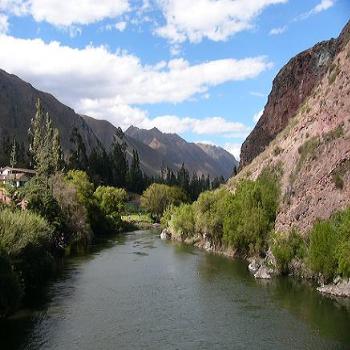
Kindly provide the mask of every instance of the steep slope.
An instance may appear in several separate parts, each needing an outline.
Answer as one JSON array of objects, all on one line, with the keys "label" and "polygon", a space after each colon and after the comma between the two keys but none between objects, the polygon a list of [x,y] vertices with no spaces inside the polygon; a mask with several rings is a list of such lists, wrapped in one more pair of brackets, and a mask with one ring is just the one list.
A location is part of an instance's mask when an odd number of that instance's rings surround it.
[{"label": "steep slope", "polygon": [[54,124],[61,132],[61,139],[63,150],[68,151],[71,147],[70,138],[72,129],[76,127],[79,131],[86,145],[88,153],[93,148],[99,147],[99,141],[94,133],[81,116],[75,113],[74,110],[61,103],[52,95],[39,91],[32,87],[29,83],[25,82],[16,76],[0,70],[0,142],[8,137],[12,138],[15,136],[18,142],[28,145],[28,130],[30,126],[30,122],[35,113],[35,103],[39,97],[44,108],[50,115]]},{"label": "steep slope", "polygon": [[200,146],[194,143],[189,143],[176,134],[171,134],[163,133],[156,128],[149,130],[142,129],[132,126],[124,133],[130,137],[139,141],[150,147],[162,156],[163,165],[166,165],[173,169],[177,169],[180,168],[183,162],[190,172],[196,171],[197,173],[206,175],[208,174],[213,177],[220,176],[227,178],[232,174],[233,167],[236,163],[234,157],[227,152],[221,149],[220,153],[209,148],[204,149]]},{"label": "steep slope", "polygon": [[329,69],[336,55],[343,50],[350,31],[350,24],[348,23],[341,34],[337,39],[333,39],[319,43],[312,48],[301,53],[292,59],[283,67],[274,80],[272,90],[270,94],[262,116],[258,122],[254,129],[243,144],[241,149],[240,164],[241,168],[250,163],[256,156],[262,152],[265,148],[276,136],[280,132],[285,128],[288,123],[289,119],[293,117],[301,105],[310,95],[314,89],[321,81]]},{"label": "steep slope", "polygon": [[[159,175],[162,164],[162,157],[159,153],[143,143],[125,134],[123,141],[125,141],[127,145],[127,153],[129,161],[131,160],[132,154],[133,149],[137,150],[139,154],[141,166],[148,176],[154,176]],[[107,151],[111,146],[114,140],[114,138],[117,132],[117,128],[109,122],[105,120],[100,120],[87,116],[83,116],[85,121],[94,132],[101,142]],[[120,138],[118,142],[121,142]]]},{"label": "steep slope", "polygon": [[196,145],[202,149],[206,154],[221,164],[222,169],[224,169],[225,173],[232,175],[233,168],[234,166],[238,167],[239,163],[238,162],[231,153],[230,153],[224,149],[215,145],[200,143],[196,143]]},{"label": "steep slope", "polygon": [[283,172],[281,183],[282,199],[276,221],[276,231],[287,231],[294,227],[298,228],[301,232],[306,232],[318,218],[328,218],[334,212],[350,206],[350,42],[350,27],[348,23],[340,38],[341,44],[338,51],[321,80],[311,92],[309,97],[304,100],[303,104],[298,106],[298,110],[289,120],[288,124],[260,155],[259,155],[234,178],[230,180],[230,187],[234,188],[236,181],[242,178],[250,178],[255,179],[265,167],[277,166],[282,168]]}]

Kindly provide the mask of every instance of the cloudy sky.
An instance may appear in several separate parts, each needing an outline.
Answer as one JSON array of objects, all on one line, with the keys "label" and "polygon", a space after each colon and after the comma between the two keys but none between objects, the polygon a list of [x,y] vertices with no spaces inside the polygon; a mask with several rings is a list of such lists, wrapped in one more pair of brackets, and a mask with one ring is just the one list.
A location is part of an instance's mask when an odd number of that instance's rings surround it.
[{"label": "cloudy sky", "polygon": [[0,0],[0,68],[14,74],[31,83],[37,88],[54,94],[58,99],[74,108],[77,112],[108,120],[124,129],[131,125],[146,128],[156,127],[165,132],[176,132],[190,141],[203,141],[221,145],[237,156],[241,144],[260,116],[270,90],[273,78],[281,67],[294,55],[318,42],[338,35],[350,16],[350,0],[98,0]]}]

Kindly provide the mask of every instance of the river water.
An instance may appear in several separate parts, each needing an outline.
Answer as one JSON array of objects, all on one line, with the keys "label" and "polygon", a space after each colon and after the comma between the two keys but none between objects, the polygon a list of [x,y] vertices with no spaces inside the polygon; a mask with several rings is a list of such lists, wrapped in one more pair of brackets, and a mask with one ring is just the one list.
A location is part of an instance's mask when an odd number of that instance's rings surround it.
[{"label": "river water", "polygon": [[244,262],[206,253],[194,248],[160,240],[155,233],[148,231],[138,231],[96,244],[86,256],[68,259],[60,276],[50,284],[44,298],[29,310],[24,310],[9,320],[0,322],[0,349],[78,349],[85,350],[162,349],[350,349],[350,308],[347,300],[334,300],[321,296],[308,285],[288,278],[275,279],[271,281],[257,281],[248,272]]}]

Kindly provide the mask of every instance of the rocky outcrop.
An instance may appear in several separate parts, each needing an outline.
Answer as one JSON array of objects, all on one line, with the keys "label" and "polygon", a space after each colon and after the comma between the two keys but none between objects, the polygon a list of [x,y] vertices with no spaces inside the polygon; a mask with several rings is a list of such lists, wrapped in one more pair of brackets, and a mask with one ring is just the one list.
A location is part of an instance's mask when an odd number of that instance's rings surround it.
[{"label": "rocky outcrop", "polygon": [[251,133],[242,145],[240,159],[240,169],[248,164],[266,148],[269,144],[287,125],[289,121],[296,113],[311,94],[315,87],[319,84],[330,68],[335,57],[339,52],[343,50],[349,39],[350,35],[350,21],[342,32],[338,39],[333,39],[319,43],[312,48],[301,53],[289,61],[281,70],[276,77],[273,82],[272,90],[270,94],[262,116]]},{"label": "rocky outcrop", "polygon": [[[289,120],[288,124],[252,162],[244,167],[235,178],[229,182],[229,187],[234,189],[236,182],[243,178],[256,179],[265,167],[277,167],[282,170],[281,185],[281,198],[275,225],[275,230],[282,232],[288,232],[294,227],[303,234],[307,233],[317,219],[328,219],[334,212],[350,207],[350,75],[350,25],[348,24],[339,39],[335,41],[337,45],[334,56],[322,78],[302,104]],[[281,107],[276,104],[284,104],[284,99],[276,102],[275,110]],[[265,124],[274,123],[274,117]]]},{"label": "rocky outcrop", "polygon": [[337,297],[350,297],[350,279],[345,280],[345,279],[336,278],[332,284],[325,285],[317,288],[317,290],[323,294],[329,295]]}]

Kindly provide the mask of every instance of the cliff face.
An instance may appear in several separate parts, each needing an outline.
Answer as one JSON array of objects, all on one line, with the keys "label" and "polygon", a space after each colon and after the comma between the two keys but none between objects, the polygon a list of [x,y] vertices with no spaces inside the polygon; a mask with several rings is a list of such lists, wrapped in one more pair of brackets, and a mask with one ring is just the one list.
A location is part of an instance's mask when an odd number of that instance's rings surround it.
[{"label": "cliff face", "polygon": [[276,136],[280,132],[287,126],[289,120],[293,117],[304,102],[310,95],[314,88],[318,85],[329,69],[336,55],[343,50],[348,38],[350,34],[350,23],[348,23],[339,37],[331,40],[322,42],[292,58],[281,70],[273,81],[273,86],[262,116],[253,130],[243,144],[241,149],[240,164],[240,169],[248,164],[258,155],[263,151]]},{"label": "cliff face", "polygon": [[[281,201],[277,217],[275,230],[280,231],[289,231],[293,226],[305,234],[318,218],[324,219],[328,218],[335,212],[350,206],[350,41],[349,23],[336,43],[335,57],[329,62],[323,76],[309,93],[309,97],[304,98],[302,103],[294,114],[290,115],[285,127],[263,151],[241,170],[238,176],[230,180],[230,187],[234,188],[235,182],[241,178],[256,179],[265,167],[280,167],[283,174],[281,180]],[[284,99],[275,102],[274,110],[284,110],[284,106],[277,106],[288,102]],[[260,125],[276,125],[273,120],[267,120],[267,115]],[[320,47],[327,45],[333,49],[332,41],[316,46],[318,53]],[[331,52],[328,48],[325,52]],[[277,116],[277,120],[282,120]]]}]

